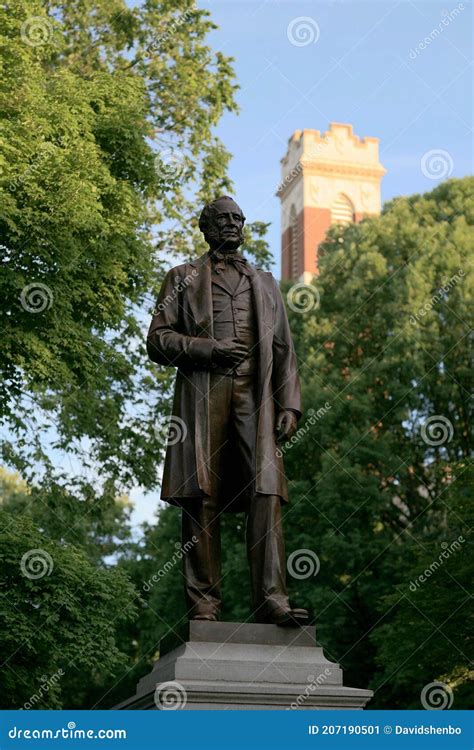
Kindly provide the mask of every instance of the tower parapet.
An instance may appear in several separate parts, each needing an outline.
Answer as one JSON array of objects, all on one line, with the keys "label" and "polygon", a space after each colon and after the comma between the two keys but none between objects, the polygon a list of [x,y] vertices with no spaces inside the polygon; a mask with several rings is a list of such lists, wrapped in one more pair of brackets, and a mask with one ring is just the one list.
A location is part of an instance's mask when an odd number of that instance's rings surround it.
[{"label": "tower parapet", "polygon": [[360,138],[354,134],[351,124],[331,123],[329,129],[323,135],[317,130],[296,130],[289,140],[287,153],[282,160],[281,180],[277,193],[281,201],[282,249],[282,279],[309,281],[317,272],[318,248],[332,224],[362,221],[365,217],[379,215],[381,208],[381,179],[386,171],[379,161],[379,139],[372,137]]}]

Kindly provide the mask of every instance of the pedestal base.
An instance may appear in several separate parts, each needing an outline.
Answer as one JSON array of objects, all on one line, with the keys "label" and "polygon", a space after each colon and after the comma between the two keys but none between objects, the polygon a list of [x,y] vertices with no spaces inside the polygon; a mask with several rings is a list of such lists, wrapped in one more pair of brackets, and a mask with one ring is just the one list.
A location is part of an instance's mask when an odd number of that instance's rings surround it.
[{"label": "pedestal base", "polygon": [[228,709],[362,709],[373,695],[371,691],[346,687],[342,683],[342,671],[338,664],[329,662],[316,642],[315,628],[311,626],[295,629],[272,625],[192,621],[179,633],[172,633],[160,642],[160,658],[155,664],[152,672],[140,680],[135,696],[115,708],[122,710],[145,709],[165,710],[178,708],[187,710]]}]

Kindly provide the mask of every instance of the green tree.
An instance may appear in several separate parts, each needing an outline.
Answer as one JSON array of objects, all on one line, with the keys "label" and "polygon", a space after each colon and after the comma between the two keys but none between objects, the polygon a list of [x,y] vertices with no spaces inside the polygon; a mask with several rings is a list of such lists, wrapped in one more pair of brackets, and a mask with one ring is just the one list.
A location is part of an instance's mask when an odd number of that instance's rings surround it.
[{"label": "green tree", "polygon": [[1,689],[2,708],[39,708],[84,707],[83,699],[89,684],[102,680],[112,682],[118,671],[123,671],[128,659],[117,646],[115,635],[120,623],[133,617],[137,594],[122,570],[106,568],[90,563],[84,552],[67,544],[49,541],[33,523],[31,518],[13,515],[0,508],[0,521],[2,533],[0,537],[0,582],[2,627],[0,631],[0,643],[2,652]]},{"label": "green tree", "polygon": [[[148,364],[144,341],[148,320],[164,270],[177,257],[196,255],[206,249],[197,227],[196,206],[232,188],[226,174],[230,156],[213,132],[224,111],[236,112],[232,59],[212,50],[206,39],[215,27],[207,12],[188,0],[152,0],[130,7],[122,0],[56,2],[13,0],[0,18],[0,163],[2,271],[0,275],[2,347],[0,392],[1,448],[4,463],[20,472],[20,482],[3,473],[0,479],[7,577],[5,607],[12,606],[1,635],[5,658],[17,632],[25,641],[23,663],[16,651],[5,690],[13,706],[27,699],[41,675],[54,674],[59,663],[51,644],[57,644],[67,662],[72,654],[66,629],[52,611],[71,598],[71,643],[83,641],[85,654],[76,659],[76,671],[50,692],[47,705],[88,706],[108,690],[120,651],[113,638],[121,638],[129,661],[135,657],[131,626],[116,627],[131,591],[122,572],[103,569],[106,556],[130,553],[129,506],[124,491],[133,484],[154,489],[165,441],[157,427],[169,407],[171,373]],[[35,583],[19,576],[20,552],[13,544],[23,534],[31,547],[47,550],[55,562],[55,576]],[[266,264],[269,259],[264,223],[255,221],[246,231],[246,250]],[[31,600],[34,611],[50,625],[39,641],[16,616],[27,616]],[[97,634],[96,646],[79,615],[80,608]],[[77,597],[73,590],[79,577],[88,582]]]},{"label": "green tree", "polygon": [[[413,536],[406,540],[404,559],[401,563],[396,591],[384,599],[383,607],[392,610],[390,620],[374,630],[373,636],[377,649],[377,664],[381,667],[374,682],[375,689],[384,691],[386,705],[393,703],[414,709],[421,708],[421,695],[424,687],[435,681],[444,683],[439,699],[450,705],[452,689],[452,708],[457,709],[473,706],[474,695],[472,663],[473,651],[474,615],[472,604],[472,556],[469,549],[472,545],[471,533],[474,523],[474,514],[472,501],[474,486],[474,463],[461,462],[451,468],[451,478],[443,494],[444,518],[440,528],[434,529],[420,538]],[[430,699],[428,690],[425,699],[429,705],[437,706],[434,697]]]},{"label": "green tree", "polygon": [[[384,676],[399,657],[400,645],[390,638],[391,655],[377,652],[383,627],[390,629],[397,608],[385,598],[399,585],[406,588],[417,562],[410,553],[416,544],[447,542],[445,492],[452,482],[461,492],[468,477],[461,471],[454,474],[452,466],[472,458],[471,408],[468,395],[472,392],[472,315],[473,311],[472,228],[474,221],[473,178],[447,181],[428,194],[396,199],[387,204],[381,217],[346,227],[334,227],[322,248],[319,276],[312,291],[314,305],[302,305],[299,313],[295,290],[289,290],[290,312],[298,351],[306,409],[313,408],[314,414],[305,414],[299,440],[285,451],[290,476],[294,478],[292,504],[287,510],[288,549],[312,549],[321,560],[318,576],[292,582],[292,590],[316,611],[320,637],[330,656],[342,662],[350,684],[381,686],[379,667],[382,658]],[[375,692],[374,707],[419,705],[419,686],[401,669],[396,697],[386,683]],[[451,671],[454,646],[445,640],[440,646],[438,672]],[[427,584],[426,594],[433,630],[440,625],[442,616]],[[406,650],[415,653],[421,642],[420,630],[405,628]]]},{"label": "green tree", "polygon": [[[204,247],[196,225],[196,204],[231,188],[225,173],[230,156],[212,132],[223,111],[236,111],[231,60],[207,45],[207,34],[215,27],[206,10],[197,8],[191,0],[154,0],[130,8],[123,0],[88,2],[77,0],[67,3],[14,0],[0,19],[1,67],[0,120],[2,124],[0,241],[4,261],[0,278],[2,342],[0,415],[4,421],[3,460],[29,478],[65,479],[57,451],[73,456],[76,481],[69,491],[93,493],[86,477],[100,470],[102,482],[93,488],[100,497],[115,497],[118,485],[154,487],[164,441],[155,436],[154,426],[168,406],[171,373],[149,368],[143,342],[148,319],[164,269],[176,253],[197,255]],[[264,259],[269,258],[263,237],[266,226],[258,221],[247,235],[248,248]]]},{"label": "green tree", "polygon": [[36,526],[47,539],[73,545],[80,548],[86,552],[90,560],[98,564],[103,562],[105,558],[113,556],[131,541],[130,515],[132,506],[128,496],[117,496],[113,502],[101,505],[96,502],[95,495],[72,495],[58,483],[46,481],[39,485],[30,486],[17,475],[10,473],[0,467],[0,507],[13,516],[29,516]]}]

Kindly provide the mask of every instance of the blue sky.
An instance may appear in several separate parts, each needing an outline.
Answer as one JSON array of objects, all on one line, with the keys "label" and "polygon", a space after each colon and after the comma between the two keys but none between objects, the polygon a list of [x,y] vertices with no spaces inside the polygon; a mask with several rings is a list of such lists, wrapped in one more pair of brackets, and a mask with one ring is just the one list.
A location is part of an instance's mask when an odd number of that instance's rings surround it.
[{"label": "blue sky", "polygon": [[[235,69],[241,89],[237,97],[241,109],[240,116],[226,114],[216,131],[233,156],[230,172],[235,185],[235,195],[249,219],[271,222],[269,241],[277,262],[273,272],[279,276],[280,229],[279,204],[274,192],[280,180],[280,160],[285,152],[288,139],[294,130],[307,128],[325,131],[331,121],[353,123],[355,134],[380,137],[380,159],[388,171],[382,182],[382,196],[384,201],[394,196],[432,190],[440,179],[430,179],[421,172],[420,162],[426,152],[437,149],[447,152],[440,170],[448,163],[452,177],[472,174],[472,5],[467,2],[378,2],[302,2],[274,0],[199,0],[198,4],[209,9],[219,29],[209,37],[213,47],[235,58]],[[293,45],[288,38],[288,25],[299,17],[306,17],[306,24],[317,41],[301,46]],[[428,37],[424,50],[418,46]]]}]

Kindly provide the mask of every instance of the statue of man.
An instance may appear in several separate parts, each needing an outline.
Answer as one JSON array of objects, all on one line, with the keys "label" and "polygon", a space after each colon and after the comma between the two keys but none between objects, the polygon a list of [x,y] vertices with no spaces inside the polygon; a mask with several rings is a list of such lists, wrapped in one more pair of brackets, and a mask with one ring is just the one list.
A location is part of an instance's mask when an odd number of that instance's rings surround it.
[{"label": "statue of man", "polygon": [[300,412],[300,390],[294,351],[286,313],[279,289],[271,274],[255,268],[237,251],[243,240],[244,214],[232,198],[224,196],[207,205],[200,214],[199,225],[210,251],[197,259],[171,269],[164,280],[148,334],[147,348],[150,359],[160,364],[177,367],[172,423],[174,427],[173,438],[168,440],[161,495],[162,499],[182,508],[182,537],[185,586],[189,619],[218,621],[221,603],[220,515],[230,511],[246,511],[246,540],[251,579],[254,621],[295,627],[308,622],[307,610],[290,607],[286,586],[286,563],[281,520],[281,504],[287,501],[287,486],[277,441],[287,440],[295,431]]}]

